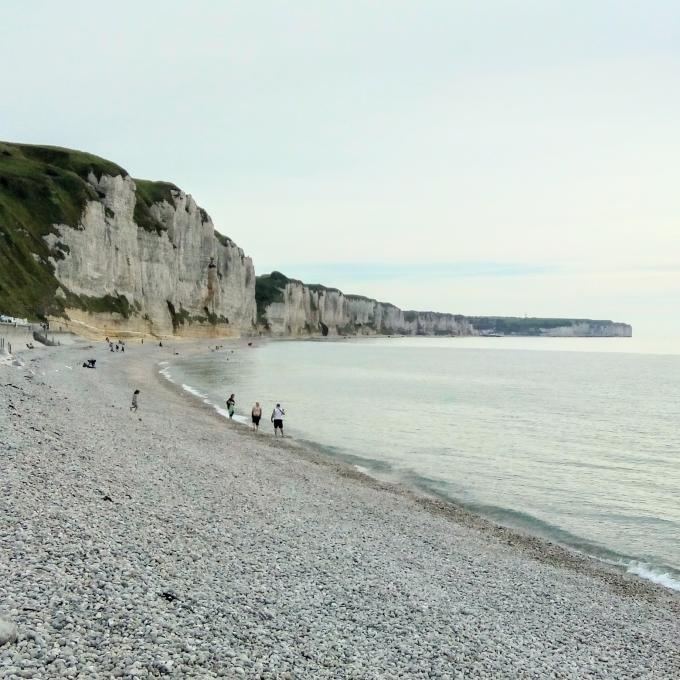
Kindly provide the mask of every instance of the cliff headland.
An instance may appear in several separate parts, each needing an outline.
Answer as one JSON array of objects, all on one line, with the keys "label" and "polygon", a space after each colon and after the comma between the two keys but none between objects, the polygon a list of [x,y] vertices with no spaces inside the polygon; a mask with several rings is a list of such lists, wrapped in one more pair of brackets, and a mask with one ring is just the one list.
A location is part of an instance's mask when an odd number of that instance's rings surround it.
[{"label": "cliff headland", "polygon": [[317,284],[306,284],[277,272],[256,278],[253,262],[231,239],[216,231],[210,216],[190,196],[172,183],[133,179],[125,169],[110,161],[83,152],[55,147],[0,142],[0,313],[42,321],[86,336],[127,335],[217,337],[263,334],[278,336],[402,334],[409,335],[497,335],[632,336],[630,325],[603,320],[472,317],[457,314],[403,310],[394,305]]}]

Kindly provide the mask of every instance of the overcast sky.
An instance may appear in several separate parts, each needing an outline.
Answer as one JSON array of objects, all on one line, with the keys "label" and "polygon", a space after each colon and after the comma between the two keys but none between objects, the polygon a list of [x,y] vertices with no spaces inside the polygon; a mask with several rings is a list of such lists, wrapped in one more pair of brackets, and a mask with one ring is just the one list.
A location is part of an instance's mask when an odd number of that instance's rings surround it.
[{"label": "overcast sky", "polygon": [[633,323],[638,335],[680,334],[680,3],[673,1],[430,0],[354,2],[350,0],[93,2],[27,0],[3,3],[0,25],[0,139],[82,148],[115,161],[137,177],[173,181],[209,211],[218,229],[233,238],[254,260],[258,274],[277,269],[293,276],[388,300],[403,307],[465,313],[608,318]]}]

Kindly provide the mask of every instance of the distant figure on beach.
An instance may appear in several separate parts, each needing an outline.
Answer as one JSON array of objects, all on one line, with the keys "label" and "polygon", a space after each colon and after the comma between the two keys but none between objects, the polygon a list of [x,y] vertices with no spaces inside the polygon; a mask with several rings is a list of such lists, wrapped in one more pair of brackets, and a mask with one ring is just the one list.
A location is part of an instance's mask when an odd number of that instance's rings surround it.
[{"label": "distant figure on beach", "polygon": [[159,342],[159,347],[163,347],[163,346],[162,342]]},{"label": "distant figure on beach", "polygon": [[252,409],[251,414],[252,421],[253,425],[253,430],[258,432],[259,428],[259,424],[262,414],[262,409],[259,403],[260,402],[256,402]]},{"label": "distant figure on beach", "polygon": [[108,335],[105,339],[106,343],[109,343],[110,345],[110,341]]},{"label": "distant figure on beach", "polygon": [[113,343],[109,343],[110,351],[113,352],[114,352],[114,350]]},{"label": "distant figure on beach", "polygon": [[132,403],[130,407],[130,411],[135,411],[135,413],[138,409],[138,395],[140,394],[140,390],[136,389],[133,394],[132,399]]},{"label": "distant figure on beach", "polygon": [[285,411],[278,402],[272,413],[271,420],[274,424],[275,438],[277,435],[277,430],[280,430],[281,436],[283,439],[283,418],[285,414]]},{"label": "distant figure on beach", "polygon": [[235,411],[235,396],[236,395],[232,394],[231,395],[226,402],[226,405],[228,410],[229,418],[232,419]]},{"label": "distant figure on beach", "polygon": [[115,350],[117,353],[120,349],[118,344],[116,344],[115,346]]}]

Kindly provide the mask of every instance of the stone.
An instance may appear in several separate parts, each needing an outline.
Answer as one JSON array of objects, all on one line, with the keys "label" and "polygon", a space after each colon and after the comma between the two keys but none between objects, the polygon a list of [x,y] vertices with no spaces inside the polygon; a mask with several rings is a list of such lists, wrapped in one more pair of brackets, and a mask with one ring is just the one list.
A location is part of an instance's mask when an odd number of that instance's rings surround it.
[{"label": "stone", "polygon": [[9,643],[13,643],[17,640],[18,632],[17,626],[11,621],[4,618],[0,618],[0,647]]}]

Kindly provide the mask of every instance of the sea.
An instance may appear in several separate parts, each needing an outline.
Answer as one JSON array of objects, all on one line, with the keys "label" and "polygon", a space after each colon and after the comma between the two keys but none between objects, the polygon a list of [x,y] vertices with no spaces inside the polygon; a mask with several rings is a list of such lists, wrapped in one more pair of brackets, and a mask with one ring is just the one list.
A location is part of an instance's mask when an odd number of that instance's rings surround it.
[{"label": "sea", "polygon": [[285,432],[377,478],[397,482],[424,493],[454,502],[499,524],[551,540],[669,588],[680,591],[680,345],[646,343],[628,338],[417,338],[257,341],[252,346],[213,348],[202,355],[163,364],[162,374],[226,416],[225,401],[232,392],[236,395],[236,419],[246,427],[255,400],[263,405],[262,431],[271,435],[270,413],[278,401],[286,409]]}]

